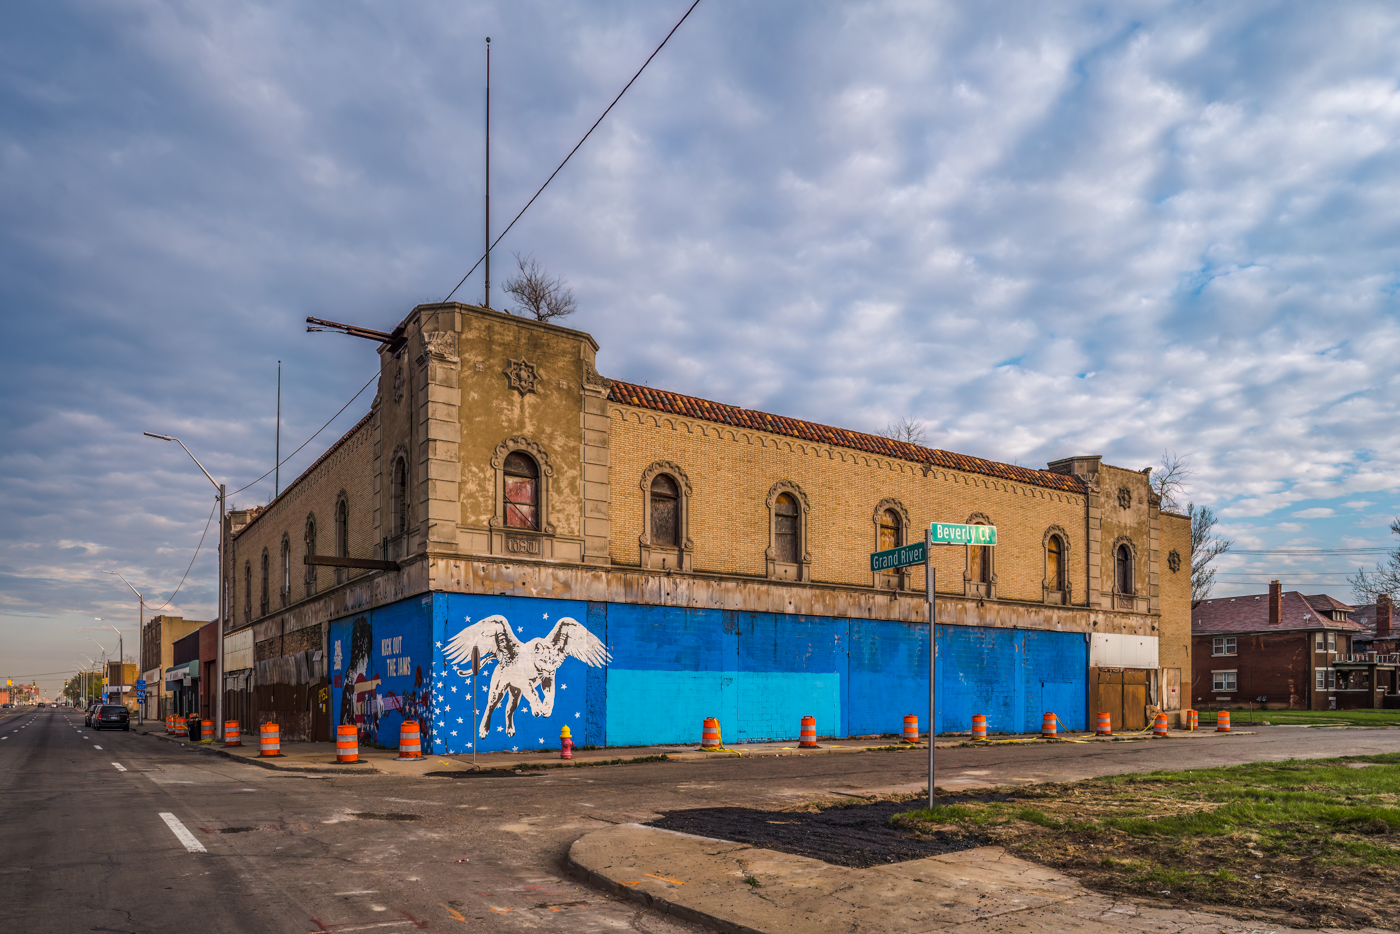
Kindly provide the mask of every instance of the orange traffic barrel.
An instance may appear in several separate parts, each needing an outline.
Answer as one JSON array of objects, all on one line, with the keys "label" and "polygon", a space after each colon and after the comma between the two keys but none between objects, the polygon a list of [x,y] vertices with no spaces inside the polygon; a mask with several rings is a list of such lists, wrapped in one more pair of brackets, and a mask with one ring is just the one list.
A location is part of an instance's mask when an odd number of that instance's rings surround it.
[{"label": "orange traffic barrel", "polygon": [[280,729],[277,723],[266,723],[261,726],[260,735],[260,755],[269,757],[280,756]]},{"label": "orange traffic barrel", "polygon": [[224,746],[241,746],[241,737],[239,721],[233,720],[225,721],[224,732]]},{"label": "orange traffic barrel", "polygon": [[200,720],[200,742],[213,742],[214,736],[214,724],[212,720]]},{"label": "orange traffic barrel", "polygon": [[175,717],[171,715],[165,717],[165,730],[168,736],[176,732],[175,723]]},{"label": "orange traffic barrel", "polygon": [[399,746],[399,759],[412,759],[421,757],[421,737],[420,724],[415,720],[407,719],[401,724]]},{"label": "orange traffic barrel", "polygon": [[805,748],[816,748],[818,744],[816,735],[815,718],[811,716],[803,716],[800,722],[800,739],[799,746]]},{"label": "orange traffic barrel", "polygon": [[974,740],[985,740],[987,735],[987,719],[985,715],[980,714],[976,714],[972,716],[971,738]]},{"label": "orange traffic barrel", "polygon": [[358,740],[357,727],[353,724],[337,725],[336,746],[336,762],[341,763],[353,763],[358,761]]},{"label": "orange traffic barrel", "polygon": [[1187,720],[1187,727],[1188,731],[1196,731],[1199,726],[1199,712],[1193,709],[1186,710]]},{"label": "orange traffic barrel", "polygon": [[904,717],[902,738],[903,742],[910,744],[917,744],[919,739],[918,718],[916,715],[907,715]]},{"label": "orange traffic barrel", "polygon": [[1049,738],[1057,738],[1058,734],[1057,725],[1058,719],[1053,712],[1046,712],[1043,716],[1041,734],[1042,737]]},{"label": "orange traffic barrel", "polygon": [[1230,715],[1229,711],[1223,710],[1217,712],[1217,725],[1216,732],[1231,732]]},{"label": "orange traffic barrel", "polygon": [[1103,736],[1112,736],[1111,716],[1111,712],[1099,712],[1097,716],[1097,722],[1096,735]]},{"label": "orange traffic barrel", "polygon": [[1154,719],[1153,732],[1153,737],[1168,737],[1168,716],[1164,713],[1158,713]]},{"label": "orange traffic barrel", "polygon": [[703,720],[702,731],[702,749],[718,749],[722,747],[719,721],[712,717],[708,717]]}]

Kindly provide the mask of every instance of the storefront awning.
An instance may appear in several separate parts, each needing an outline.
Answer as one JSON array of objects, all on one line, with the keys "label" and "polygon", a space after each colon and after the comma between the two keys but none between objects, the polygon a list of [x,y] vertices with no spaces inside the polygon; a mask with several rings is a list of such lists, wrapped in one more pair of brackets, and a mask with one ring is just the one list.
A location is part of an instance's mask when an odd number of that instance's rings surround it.
[{"label": "storefront awning", "polygon": [[180,665],[173,666],[166,670],[164,679],[166,683],[181,682],[197,680],[199,676],[199,660],[192,660]]}]

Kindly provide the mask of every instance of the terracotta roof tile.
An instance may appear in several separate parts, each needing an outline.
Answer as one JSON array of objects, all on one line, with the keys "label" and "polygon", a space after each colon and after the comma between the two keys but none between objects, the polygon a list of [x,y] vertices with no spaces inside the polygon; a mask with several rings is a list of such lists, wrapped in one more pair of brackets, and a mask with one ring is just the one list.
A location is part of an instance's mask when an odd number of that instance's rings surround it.
[{"label": "terracotta roof tile", "polygon": [[1282,610],[1280,624],[1269,625],[1269,594],[1207,599],[1198,604],[1192,611],[1192,633],[1241,632],[1331,629],[1341,631],[1359,631],[1363,628],[1354,622],[1333,620],[1320,614],[1309,598],[1295,591],[1282,593]]},{"label": "terracotta roof tile", "polygon": [[715,402],[658,389],[613,380],[609,397],[613,402],[832,445],[934,466],[1080,494],[1086,492],[1082,481],[1074,476],[1016,466],[951,452],[923,447],[882,437]]}]

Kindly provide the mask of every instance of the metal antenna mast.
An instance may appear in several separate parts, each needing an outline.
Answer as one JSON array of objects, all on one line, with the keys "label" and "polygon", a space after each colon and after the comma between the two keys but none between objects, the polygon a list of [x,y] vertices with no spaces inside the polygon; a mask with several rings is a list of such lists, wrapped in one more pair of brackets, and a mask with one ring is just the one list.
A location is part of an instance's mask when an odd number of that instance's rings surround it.
[{"label": "metal antenna mast", "polygon": [[484,306],[490,308],[490,259],[491,237],[490,188],[490,39],[486,36],[486,100],[485,123],[485,256],[484,277],[485,283]]},{"label": "metal antenna mast", "polygon": [[277,375],[277,402],[276,415],[274,485],[274,499],[280,492],[280,406],[281,362],[279,359]]}]

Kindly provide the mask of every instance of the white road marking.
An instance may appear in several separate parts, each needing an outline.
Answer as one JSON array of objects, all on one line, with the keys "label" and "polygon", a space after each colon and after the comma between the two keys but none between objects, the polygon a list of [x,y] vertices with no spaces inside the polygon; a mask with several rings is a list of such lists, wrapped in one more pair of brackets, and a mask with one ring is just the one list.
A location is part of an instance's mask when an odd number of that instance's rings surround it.
[{"label": "white road marking", "polygon": [[94,745],[93,748],[97,750],[101,750],[103,748],[99,745]]},{"label": "white road marking", "polygon": [[207,852],[206,848],[196,839],[173,813],[167,812],[161,812],[158,814],[188,851],[194,853],[202,853]]},{"label": "white road marking", "polygon": [[118,770],[124,772],[128,770],[119,763],[113,761],[112,765]]}]

